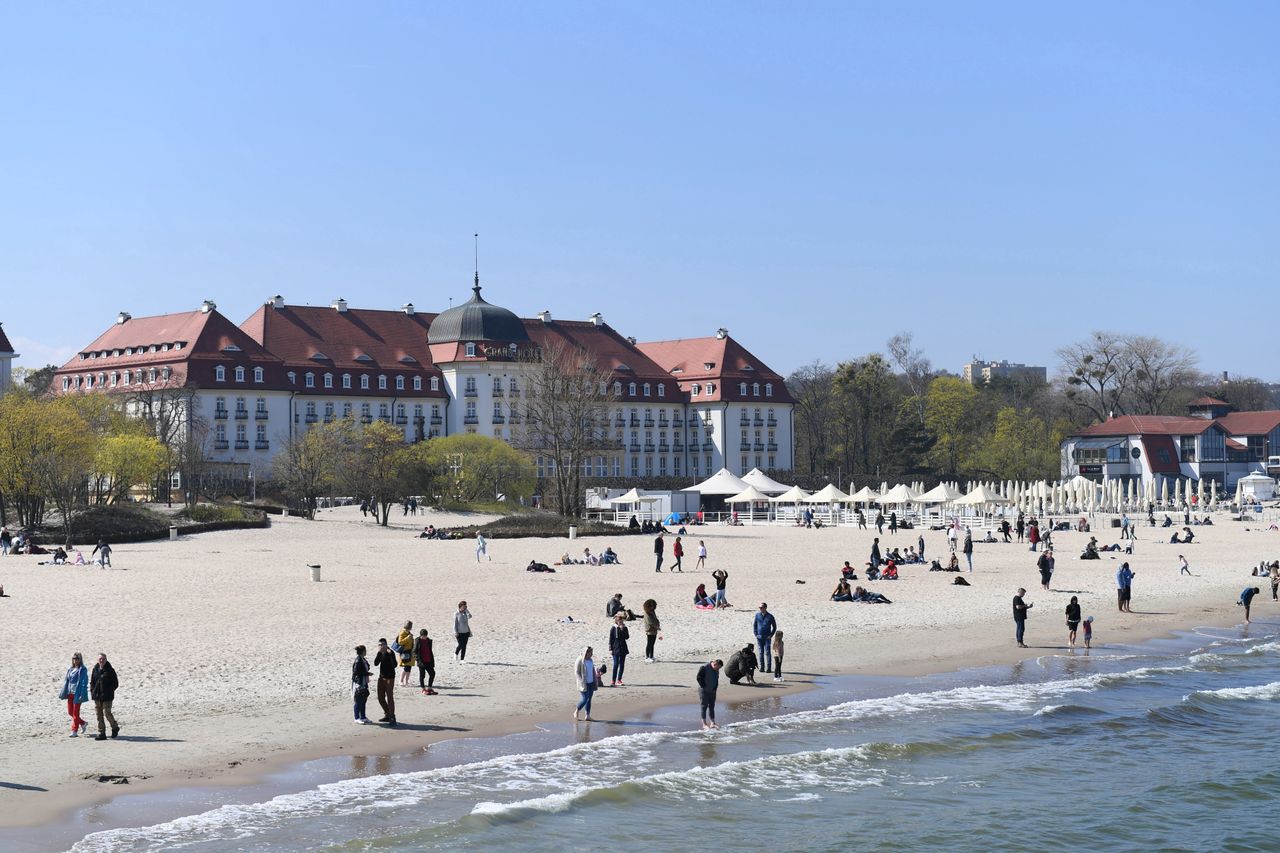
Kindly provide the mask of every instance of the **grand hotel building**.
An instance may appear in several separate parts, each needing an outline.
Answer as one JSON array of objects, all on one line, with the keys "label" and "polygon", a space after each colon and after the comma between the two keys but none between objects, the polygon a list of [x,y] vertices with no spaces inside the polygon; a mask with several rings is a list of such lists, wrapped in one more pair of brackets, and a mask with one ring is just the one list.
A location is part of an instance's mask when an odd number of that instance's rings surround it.
[{"label": "grand hotel building", "polygon": [[[422,313],[408,303],[398,310],[357,309],[338,298],[328,307],[290,305],[276,295],[238,326],[220,314],[211,300],[190,312],[139,318],[121,311],[113,325],[59,369],[54,380],[55,393],[105,392],[137,399],[159,390],[186,389],[194,402],[186,417],[209,424],[207,458],[265,473],[273,455],[292,434],[339,418],[378,419],[402,428],[407,442],[471,431],[519,443],[530,364],[526,354],[560,343],[587,351],[613,379],[612,429],[617,449],[592,461],[589,474],[597,477],[706,476],[724,467],[740,475],[754,468],[786,470],[793,468],[793,402],[781,377],[721,329],[709,337],[642,343],[617,333],[598,313],[585,320],[560,320],[545,311],[530,320],[484,300],[478,280],[469,301],[438,314]],[[548,463],[534,453],[541,474]]]}]

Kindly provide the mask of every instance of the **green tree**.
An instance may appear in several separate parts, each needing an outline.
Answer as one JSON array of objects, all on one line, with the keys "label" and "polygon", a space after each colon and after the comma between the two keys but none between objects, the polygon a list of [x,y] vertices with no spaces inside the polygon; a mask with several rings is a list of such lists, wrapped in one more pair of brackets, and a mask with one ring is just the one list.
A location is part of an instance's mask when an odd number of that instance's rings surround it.
[{"label": "green tree", "polygon": [[978,391],[969,383],[954,377],[937,377],[931,381],[926,392],[925,425],[937,439],[932,454],[937,468],[942,475],[955,475],[967,472],[983,430],[979,418],[975,417],[978,406]]},{"label": "green tree", "polygon": [[47,504],[45,491],[39,475],[37,461],[45,446],[46,409],[28,393],[14,391],[0,398],[0,493],[2,497],[0,522],[8,523],[8,510],[14,510],[19,525],[29,528],[37,527],[44,519]]},{"label": "green tree", "polygon": [[899,384],[888,363],[880,353],[873,353],[837,366],[833,384],[835,395],[835,425],[842,472],[866,476],[875,474],[884,468],[901,396]]},{"label": "green tree", "polygon": [[1027,480],[1056,479],[1060,473],[1059,444],[1068,427],[1052,425],[1036,413],[1028,409],[1019,410],[1011,407],[1004,407],[995,416],[994,428],[978,454],[979,466],[987,473],[1001,479]]},{"label": "green tree", "polygon": [[164,446],[153,436],[128,432],[124,434],[108,435],[97,442],[94,465],[95,478],[106,486],[102,489],[107,502],[114,502],[124,499],[134,486],[149,485],[165,470],[166,452]]},{"label": "green tree", "polygon": [[405,447],[403,431],[381,420],[375,421],[358,429],[350,439],[343,439],[341,445],[348,458],[343,461],[342,469],[353,494],[371,499],[378,509],[380,525],[387,526],[390,505],[401,497],[399,475],[400,451]]},{"label": "green tree", "polygon": [[308,519],[314,519],[319,499],[333,484],[337,476],[339,453],[343,445],[341,432],[332,424],[325,425],[293,434],[284,443],[272,462],[272,473],[275,483],[292,503],[302,509]]},{"label": "green tree", "polygon": [[448,486],[449,495],[466,502],[493,501],[499,494],[511,498],[530,497],[536,482],[534,468],[528,454],[494,438],[472,434],[459,434],[434,440],[425,444],[424,459],[429,470],[436,472]]}]

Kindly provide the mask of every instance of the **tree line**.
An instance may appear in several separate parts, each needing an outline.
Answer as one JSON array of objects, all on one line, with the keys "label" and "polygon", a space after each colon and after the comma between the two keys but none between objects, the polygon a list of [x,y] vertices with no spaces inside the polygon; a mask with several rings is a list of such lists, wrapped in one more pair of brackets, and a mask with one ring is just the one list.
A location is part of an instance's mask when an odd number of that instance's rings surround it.
[{"label": "tree line", "polygon": [[1241,410],[1276,408],[1275,388],[1255,378],[1226,379],[1201,373],[1195,350],[1150,336],[1098,332],[1057,350],[1058,368],[1051,381],[998,377],[979,385],[936,371],[908,333],[896,335],[880,350],[831,365],[816,361],[795,371],[786,380],[795,401],[795,473],[802,478],[878,485],[882,480],[921,479],[933,481],[956,478],[1055,479],[1061,475],[1060,443],[1072,432],[1115,415],[1185,414],[1187,402],[1208,393]]}]

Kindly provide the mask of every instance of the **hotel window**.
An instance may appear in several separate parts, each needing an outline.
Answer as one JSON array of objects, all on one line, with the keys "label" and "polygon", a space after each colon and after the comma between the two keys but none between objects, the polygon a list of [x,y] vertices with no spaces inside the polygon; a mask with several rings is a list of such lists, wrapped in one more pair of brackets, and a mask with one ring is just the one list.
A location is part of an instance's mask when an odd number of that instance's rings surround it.
[{"label": "hotel window", "polygon": [[215,381],[221,382],[225,382],[226,372],[225,366],[220,365],[215,367]]},{"label": "hotel window", "polygon": [[360,388],[363,390],[369,390],[369,375],[361,375],[360,380]]},{"label": "hotel window", "polygon": [[768,455],[768,469],[772,470],[776,469],[776,457],[773,455]]},{"label": "hotel window", "polygon": [[650,396],[651,387],[649,383],[644,383],[643,388],[643,396],[648,397]]},{"label": "hotel window", "polygon": [[258,397],[256,401],[256,412],[261,415],[266,415],[267,411],[265,398]]},{"label": "hotel window", "polygon": [[1201,462],[1219,462],[1225,459],[1225,439],[1224,434],[1214,427],[1203,433],[1201,437]]},{"label": "hotel window", "polygon": [[474,377],[468,377],[465,382],[464,388],[465,394],[474,395],[477,393],[477,385]]},{"label": "hotel window", "polygon": [[672,466],[673,464],[673,475],[678,477],[681,476],[681,458],[677,456],[673,458]]},{"label": "hotel window", "polygon": [[287,372],[287,377],[291,385],[292,384],[296,384],[296,372],[292,371]]},{"label": "hotel window", "polygon": [[760,394],[760,387],[759,383],[753,383],[752,388],[752,395],[758,397]]},{"label": "hotel window", "polygon": [[630,459],[630,477],[639,477],[639,458],[633,455]]},{"label": "hotel window", "polygon": [[759,454],[754,457],[754,463],[756,468],[760,468],[762,463],[762,458]]},{"label": "hotel window", "polygon": [[266,424],[258,424],[256,430],[256,444],[261,448],[266,445],[267,441],[266,428]]},{"label": "hotel window", "polygon": [[476,344],[468,342],[465,347],[465,357],[476,357]]},{"label": "hotel window", "polygon": [[659,476],[667,476],[667,457],[661,456],[659,459]]},{"label": "hotel window", "polygon": [[342,388],[346,389],[350,389],[352,386],[352,379],[350,374],[343,374],[341,378],[341,382]]},{"label": "hotel window", "polygon": [[705,456],[706,470],[709,474],[713,469],[713,457],[710,453]]},{"label": "hotel window", "polygon": [[254,367],[254,383],[264,383],[264,369],[261,367]]},{"label": "hotel window", "polygon": [[397,390],[403,391],[405,388],[405,379],[402,375],[396,377],[395,386]]},{"label": "hotel window", "polygon": [[431,377],[431,391],[439,391],[439,377]]},{"label": "hotel window", "polygon": [[384,375],[380,375],[378,378],[378,386],[379,390],[386,390],[388,386],[387,385],[387,377]]},{"label": "hotel window", "polygon": [[739,388],[739,393],[744,396],[747,395],[748,390],[747,383],[741,381]]},{"label": "hotel window", "polygon": [[628,395],[634,397],[636,394],[636,390],[637,388],[636,383],[632,382],[628,386]]},{"label": "hotel window", "polygon": [[334,419],[335,407],[332,402],[325,403],[324,416],[326,422],[330,422]]},{"label": "hotel window", "polygon": [[622,392],[622,387],[621,382],[615,381],[613,387],[613,392],[614,396],[621,396]]},{"label": "hotel window", "polygon": [[165,367],[162,371],[162,378],[164,381],[168,381],[172,374],[171,368]]},{"label": "hotel window", "polygon": [[415,421],[420,421],[423,416],[423,404],[414,404],[414,415]]},{"label": "hotel window", "polygon": [[329,389],[333,388],[333,378],[332,374],[326,373],[323,378],[323,383],[325,388]]},{"label": "hotel window", "polygon": [[519,388],[517,380],[515,377],[511,377],[509,381],[509,388],[510,392],[514,395],[519,393]]},{"label": "hotel window", "polygon": [[237,449],[245,449],[247,446],[247,432],[246,425],[242,424],[237,424],[236,429],[236,439]]},{"label": "hotel window", "polygon": [[657,386],[657,397],[665,397],[665,384],[660,382]]},{"label": "hotel window", "polygon": [[235,381],[238,383],[244,383],[246,374],[244,366],[237,366],[235,369]]},{"label": "hotel window", "polygon": [[645,456],[645,464],[644,462],[645,474],[647,476],[653,476],[653,456]]},{"label": "hotel window", "polygon": [[422,378],[419,376],[415,376],[413,379],[413,391],[422,391]]},{"label": "hotel window", "polygon": [[406,412],[406,408],[405,404],[397,404],[396,414],[398,419],[403,420],[407,420]]},{"label": "hotel window", "polygon": [[215,441],[219,444],[224,446],[227,442],[226,425],[220,423],[216,425],[215,432]]},{"label": "hotel window", "polygon": [[315,378],[313,372],[307,372],[304,376],[304,383],[305,387],[310,388],[315,388]]},{"label": "hotel window", "polygon": [[496,396],[501,395],[503,391],[502,386],[501,377],[493,377],[493,394]]},{"label": "hotel window", "polygon": [[773,388],[772,383],[765,383],[765,397],[773,397]]},{"label": "hotel window", "polygon": [[386,421],[390,417],[388,405],[385,403],[381,403],[379,406],[379,419]]},{"label": "hotel window", "polygon": [[614,456],[612,463],[612,472],[614,477],[621,477],[621,457]]},{"label": "hotel window", "polygon": [[741,470],[745,472],[748,470],[748,457],[744,455],[745,456],[741,456]]},{"label": "hotel window", "polygon": [[361,403],[361,419],[367,421],[371,419],[371,408],[369,403]]},{"label": "hotel window", "polygon": [[316,406],[315,402],[307,402],[305,409],[305,414],[308,422],[314,422],[316,418]]},{"label": "hotel window", "polygon": [[352,414],[352,404],[346,402],[343,406],[343,418],[350,418]]}]

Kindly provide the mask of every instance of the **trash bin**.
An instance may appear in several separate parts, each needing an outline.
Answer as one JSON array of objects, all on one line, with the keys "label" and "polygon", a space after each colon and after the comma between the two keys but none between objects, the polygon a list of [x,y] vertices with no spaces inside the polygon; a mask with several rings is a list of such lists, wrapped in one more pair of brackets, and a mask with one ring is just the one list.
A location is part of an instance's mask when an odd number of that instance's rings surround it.
[{"label": "trash bin", "polygon": [[317,564],[308,566],[311,576],[311,580],[318,583],[321,579],[321,565]]},{"label": "trash bin", "polygon": [[170,541],[175,541],[178,537],[178,527],[175,525],[171,525],[169,528],[169,537]]},{"label": "trash bin", "polygon": [[1113,518],[1111,521],[1111,528],[1118,528],[1122,526],[1121,519]]},{"label": "trash bin", "polygon": [[569,525],[569,533],[568,535],[570,540],[576,539],[577,533],[577,525]]}]

